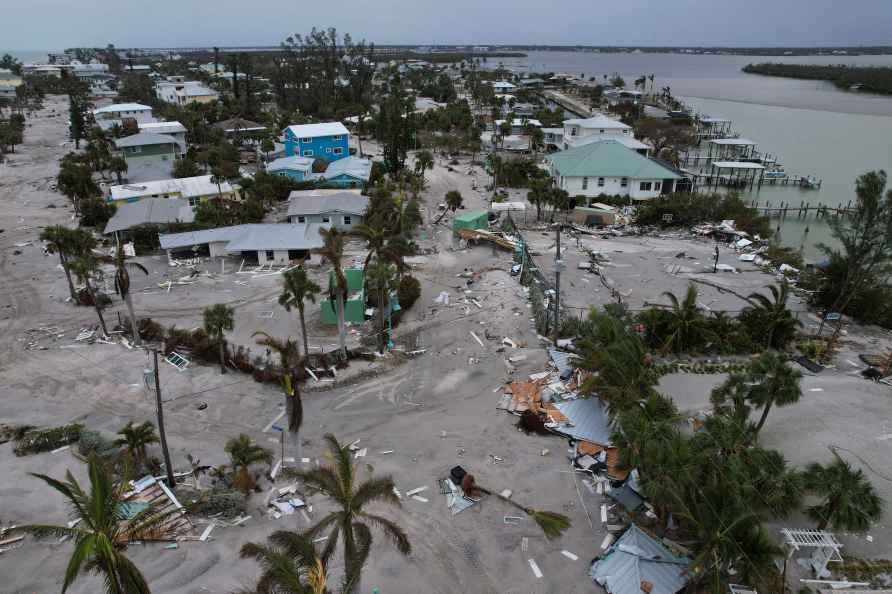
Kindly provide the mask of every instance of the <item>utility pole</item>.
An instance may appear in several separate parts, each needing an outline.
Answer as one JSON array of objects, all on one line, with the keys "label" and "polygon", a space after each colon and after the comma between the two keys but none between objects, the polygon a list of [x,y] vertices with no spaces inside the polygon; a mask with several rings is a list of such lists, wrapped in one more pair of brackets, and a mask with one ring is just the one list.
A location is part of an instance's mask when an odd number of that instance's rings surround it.
[{"label": "utility pole", "polygon": [[161,395],[159,371],[158,358],[158,350],[153,348],[154,372],[156,400],[156,411],[160,441],[166,470],[168,485],[172,490],[175,486],[175,480],[174,476],[166,439],[165,427],[163,417],[163,407]]},{"label": "utility pole", "polygon": [[555,339],[557,339],[559,331],[560,313],[560,272],[563,265],[561,254],[561,248],[560,237],[561,225],[559,222],[556,226],[556,241],[555,264],[555,316],[554,314],[555,326],[554,331]]}]

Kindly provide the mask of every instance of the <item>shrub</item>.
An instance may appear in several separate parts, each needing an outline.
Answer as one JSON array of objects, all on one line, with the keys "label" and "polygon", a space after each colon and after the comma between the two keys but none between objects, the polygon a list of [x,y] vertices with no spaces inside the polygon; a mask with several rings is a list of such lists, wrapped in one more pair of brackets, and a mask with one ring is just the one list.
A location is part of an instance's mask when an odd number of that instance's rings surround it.
[{"label": "shrub", "polygon": [[826,358],[828,351],[827,343],[822,340],[806,340],[797,344],[799,351],[806,357],[815,361],[820,361]]},{"label": "shrub", "polygon": [[397,294],[401,310],[408,310],[421,295],[421,287],[420,283],[416,278],[409,275],[404,275],[401,280],[398,287]]},{"label": "shrub", "polygon": [[115,445],[112,439],[107,438],[98,431],[88,430],[82,430],[78,442],[78,452],[85,457],[94,454],[101,458],[107,458],[115,455],[118,451],[118,446]]},{"label": "shrub", "polygon": [[15,456],[22,456],[49,451],[78,441],[83,428],[82,424],[71,424],[53,428],[32,430],[27,432],[17,440],[14,450]]},{"label": "shrub", "polygon": [[233,518],[239,516],[245,512],[246,508],[246,498],[245,494],[239,491],[222,487],[217,487],[208,491],[202,492],[199,497],[190,507],[190,511],[197,514],[208,516],[219,514],[225,518]]}]

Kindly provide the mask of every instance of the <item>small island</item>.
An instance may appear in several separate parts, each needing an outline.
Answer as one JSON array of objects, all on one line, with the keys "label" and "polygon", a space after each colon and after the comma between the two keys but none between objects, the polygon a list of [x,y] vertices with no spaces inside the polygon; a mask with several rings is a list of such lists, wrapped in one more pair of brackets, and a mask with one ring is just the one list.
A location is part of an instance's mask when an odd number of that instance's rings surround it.
[{"label": "small island", "polygon": [[772,76],[801,79],[824,80],[832,82],[839,88],[853,90],[858,90],[887,95],[892,95],[892,67],[854,67],[843,65],[813,65],[773,63],[769,63],[749,64],[743,68],[743,72]]}]

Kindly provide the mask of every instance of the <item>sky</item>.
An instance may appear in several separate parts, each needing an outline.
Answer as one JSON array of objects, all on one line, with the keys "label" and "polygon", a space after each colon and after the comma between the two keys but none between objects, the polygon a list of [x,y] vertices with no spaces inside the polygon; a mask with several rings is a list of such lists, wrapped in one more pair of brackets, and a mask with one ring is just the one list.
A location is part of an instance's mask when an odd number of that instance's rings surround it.
[{"label": "sky", "polygon": [[276,45],[290,34],[307,32],[311,27],[336,27],[338,31],[381,44],[549,44],[672,46],[764,46],[881,45],[892,44],[892,0],[399,0],[264,0],[257,3],[237,0],[0,0],[0,50],[47,50],[81,46],[160,47]]}]

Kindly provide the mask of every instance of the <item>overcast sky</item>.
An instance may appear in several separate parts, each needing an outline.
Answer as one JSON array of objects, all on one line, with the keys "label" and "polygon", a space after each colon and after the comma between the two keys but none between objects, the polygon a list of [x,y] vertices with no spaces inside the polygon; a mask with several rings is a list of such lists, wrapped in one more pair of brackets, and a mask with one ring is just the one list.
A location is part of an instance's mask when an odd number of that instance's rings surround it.
[{"label": "overcast sky", "polygon": [[598,45],[892,45],[892,0],[427,0],[167,0],[0,0],[0,48],[25,50],[56,49],[77,46],[161,47],[222,45],[275,45],[289,34],[308,31],[312,26],[329,27],[381,44],[575,44]]}]

